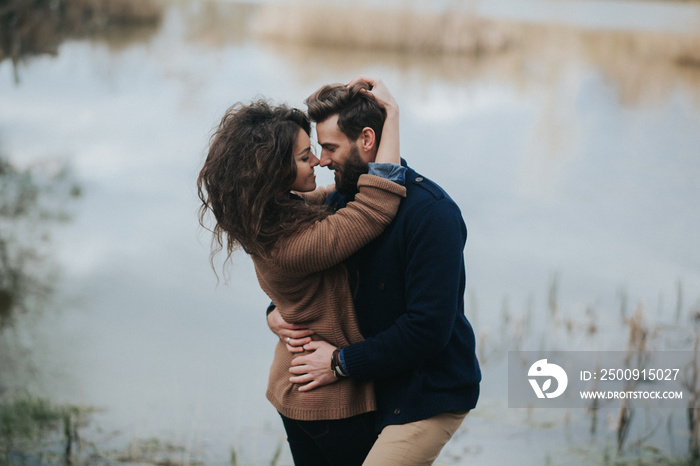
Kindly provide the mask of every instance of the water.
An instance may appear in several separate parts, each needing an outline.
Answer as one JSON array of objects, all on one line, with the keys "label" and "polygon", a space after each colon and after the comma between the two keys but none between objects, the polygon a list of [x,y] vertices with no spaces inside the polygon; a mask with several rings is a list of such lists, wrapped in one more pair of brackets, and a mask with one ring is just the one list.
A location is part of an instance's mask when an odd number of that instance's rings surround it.
[{"label": "water", "polygon": [[488,2],[478,2],[477,10],[481,15],[538,23],[554,23],[586,28],[619,30],[669,32],[684,33],[697,31],[700,26],[700,13],[695,5],[684,3],[656,1],[632,2],[622,2],[577,0],[562,2],[554,0],[529,0],[517,2],[506,0],[497,0]]},{"label": "water", "polygon": [[[168,7],[160,27],[145,35],[63,41],[54,56],[35,56],[22,61],[16,70],[8,59],[0,63],[0,154],[17,167],[65,165],[81,196],[58,198],[70,221],[13,222],[15,251],[29,239],[27,231],[47,233],[46,259],[26,266],[27,274],[53,286],[55,292],[2,333],[11,377],[0,377],[0,388],[26,388],[60,402],[81,403],[104,409],[92,421],[102,429],[89,434],[96,443],[119,448],[136,439],[158,437],[186,447],[181,461],[200,459],[207,464],[226,463],[233,448],[243,464],[267,464],[284,436],[278,417],[263,395],[274,341],[264,322],[265,295],[258,288],[250,260],[236,254],[228,283],[218,283],[208,263],[209,236],[197,226],[195,181],[213,127],[230,104],[260,95],[301,107],[304,97],[326,82],[344,82],[360,72],[383,77],[401,105],[402,154],[414,168],[440,183],[460,205],[470,233],[466,249],[469,313],[485,351],[495,353],[508,346],[507,325],[532,311],[537,324],[524,344],[538,346],[548,329],[548,292],[556,283],[561,317],[581,321],[590,309],[601,336],[552,334],[546,344],[566,349],[626,349],[619,320],[621,292],[628,297],[629,308],[643,307],[648,322],[673,322],[680,307],[680,328],[700,306],[700,213],[696,206],[700,196],[700,70],[641,53],[624,55],[625,46],[586,47],[586,33],[528,30],[524,47],[476,58],[308,48],[257,41],[247,29],[256,7],[179,2]],[[574,464],[599,463],[610,434],[602,434],[589,446],[582,414],[556,412],[533,415],[507,408],[503,359],[486,363],[481,403],[440,459],[447,464],[497,464],[522,460],[516,451],[531,450],[533,465],[566,453]],[[646,18],[630,26],[627,20],[616,23],[621,29],[666,31],[666,15],[653,22],[649,3],[624,5]],[[683,454],[684,440],[671,449],[666,438],[659,443],[670,454]],[[498,16],[497,4],[479,4],[485,16]],[[527,21],[553,22],[546,9],[533,9],[542,16]],[[598,15],[604,30],[614,29],[608,15]],[[331,175],[319,168],[319,183],[331,183]],[[683,3],[685,9],[697,17],[698,5]],[[285,449],[280,463],[291,463]]]}]

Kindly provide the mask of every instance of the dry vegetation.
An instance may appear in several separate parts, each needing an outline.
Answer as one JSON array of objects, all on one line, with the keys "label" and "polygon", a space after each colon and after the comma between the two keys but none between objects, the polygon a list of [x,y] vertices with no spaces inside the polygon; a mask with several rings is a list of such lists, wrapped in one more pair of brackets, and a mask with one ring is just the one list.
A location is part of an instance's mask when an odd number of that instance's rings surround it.
[{"label": "dry vegetation", "polygon": [[99,33],[115,27],[122,28],[146,26],[150,27],[159,24],[163,14],[163,5],[157,0],[11,0],[0,3],[0,61],[9,57],[15,64],[24,57],[40,54],[55,54],[60,43],[67,38],[78,37]]},{"label": "dry vegetation", "polygon": [[[545,314],[545,308],[538,313],[529,302],[524,311],[503,310],[501,326],[490,330],[483,328],[477,338],[480,343],[478,350],[479,361],[484,367],[496,364],[510,351],[522,351],[528,348],[537,348],[541,351],[585,351],[608,346],[600,343],[615,335],[620,346],[614,350],[626,353],[622,362],[625,369],[648,370],[652,352],[683,350],[691,360],[675,361],[682,367],[678,380],[687,397],[686,408],[641,408],[625,399],[613,401],[590,400],[585,413],[589,420],[589,432],[592,439],[599,435],[613,435],[614,451],[603,450],[603,464],[627,465],[636,464],[700,465],[700,362],[699,358],[700,338],[700,299],[689,305],[683,305],[683,285],[678,281],[676,310],[674,318],[655,321],[644,304],[640,303],[630,311],[625,291],[619,293],[620,305],[617,325],[609,321],[606,325],[602,316],[614,316],[615,309],[598,309],[592,305],[584,310],[569,309],[560,302],[558,280],[556,276],[550,285],[545,320],[534,323],[536,314]],[[631,391],[648,388],[640,385],[638,380],[629,379],[622,384],[621,391]],[[654,444],[662,441],[665,434],[667,445],[687,441],[685,449],[681,443],[676,451],[665,451]],[[592,443],[590,457],[596,462],[600,461],[600,441]],[[561,422],[569,422],[573,416],[579,416],[566,411]],[[544,427],[528,416],[527,423],[535,427]],[[684,428],[673,420],[677,418],[685,417]],[[601,390],[597,378],[591,390]],[[528,366],[532,361],[527,359],[522,365]]]},{"label": "dry vegetation", "polygon": [[307,2],[301,4],[261,5],[253,31],[261,39],[327,47],[397,51],[410,53],[482,55],[515,50],[531,52],[544,49],[564,50],[569,47],[590,48],[593,52],[636,57],[642,59],[664,59],[683,65],[700,66],[700,30],[694,35],[589,30],[547,25],[531,25],[484,19],[465,9],[446,10],[442,12],[418,11],[411,9],[384,9],[322,3]]},{"label": "dry vegetation", "polygon": [[346,68],[366,67],[368,63],[393,63],[400,67],[402,62],[419,60],[443,78],[462,80],[486,71],[497,74],[507,73],[512,80],[533,67],[528,66],[536,59],[539,69],[554,76],[561,72],[564,64],[576,62],[583,66],[598,70],[617,87],[623,103],[628,104],[665,99],[682,82],[693,97],[700,101],[700,27],[693,33],[671,33],[636,31],[597,30],[552,24],[526,24],[480,18],[467,8],[455,8],[440,12],[415,11],[409,8],[397,9],[372,8],[366,5],[350,6],[309,1],[305,3],[260,6],[252,17],[250,34],[265,42],[291,60],[339,66],[339,60],[347,64]]},{"label": "dry vegetation", "polygon": [[253,32],[262,39],[317,46],[405,52],[409,53],[474,54],[494,53],[508,49],[513,43],[513,29],[505,25],[481,19],[464,12],[420,12],[410,9],[382,9],[351,5],[307,3],[298,4],[266,5],[261,7]]}]

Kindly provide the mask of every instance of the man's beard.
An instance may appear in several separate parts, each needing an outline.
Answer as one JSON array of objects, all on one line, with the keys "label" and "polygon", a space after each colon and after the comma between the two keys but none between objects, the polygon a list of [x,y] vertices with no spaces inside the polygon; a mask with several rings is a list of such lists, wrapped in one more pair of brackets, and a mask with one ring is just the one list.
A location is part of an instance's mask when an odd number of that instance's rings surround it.
[{"label": "man's beard", "polygon": [[355,195],[358,191],[357,183],[359,179],[360,175],[368,173],[369,167],[367,163],[362,160],[359,154],[359,150],[353,145],[348,156],[343,165],[340,169],[336,169],[336,172],[340,174],[340,179],[336,181],[336,190],[350,200],[354,199]]}]

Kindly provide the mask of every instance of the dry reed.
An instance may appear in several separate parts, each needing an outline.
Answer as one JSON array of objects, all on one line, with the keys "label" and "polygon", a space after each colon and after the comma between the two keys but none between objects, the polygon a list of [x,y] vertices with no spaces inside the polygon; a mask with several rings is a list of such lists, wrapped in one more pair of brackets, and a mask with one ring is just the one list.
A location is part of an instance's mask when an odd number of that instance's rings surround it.
[{"label": "dry reed", "polygon": [[700,456],[700,362],[698,359],[698,352],[700,344],[700,333],[696,325],[695,332],[695,337],[693,345],[693,358],[691,364],[687,366],[684,375],[684,385],[690,394],[687,411],[689,445],[688,445],[690,457],[696,461]]},{"label": "dry reed", "polygon": [[442,78],[465,79],[487,65],[481,59],[487,57],[489,67],[513,73],[528,69],[528,61],[534,58],[552,64],[551,75],[561,72],[562,64],[578,59],[601,71],[603,75],[615,83],[623,103],[630,105],[644,101],[657,101],[678,90],[678,80],[685,81],[690,91],[700,102],[700,32],[683,34],[637,31],[596,30],[551,24],[529,24],[481,18],[468,9],[454,8],[439,12],[417,11],[408,7],[392,9],[373,8],[363,4],[352,6],[308,1],[304,3],[282,4],[262,6],[252,15],[251,34],[279,49],[282,55],[307,62],[312,55],[325,67],[342,60],[348,68],[366,67],[368,62],[385,63],[388,59],[400,64],[409,57],[418,57],[431,68],[438,67]]},{"label": "dry reed", "polygon": [[597,30],[550,24],[528,24],[481,18],[469,9],[449,8],[443,11],[421,11],[408,7],[385,8],[306,1],[302,3],[264,5],[260,7],[253,28],[254,35],[264,39],[312,46],[396,51],[412,53],[469,54],[486,54],[521,48],[530,52],[555,50],[559,53],[569,53],[573,47],[585,51],[594,56],[633,57],[646,60],[662,59],[689,66],[700,66],[700,34],[681,34],[629,31]]},{"label": "dry reed", "polygon": [[370,8],[354,5],[323,4],[307,2],[303,3],[266,5],[260,9],[254,31],[257,36],[264,39],[327,47],[396,51],[412,53],[478,54],[498,52],[507,49],[511,43],[511,35],[505,25],[463,13],[415,11],[407,8],[397,9]]}]

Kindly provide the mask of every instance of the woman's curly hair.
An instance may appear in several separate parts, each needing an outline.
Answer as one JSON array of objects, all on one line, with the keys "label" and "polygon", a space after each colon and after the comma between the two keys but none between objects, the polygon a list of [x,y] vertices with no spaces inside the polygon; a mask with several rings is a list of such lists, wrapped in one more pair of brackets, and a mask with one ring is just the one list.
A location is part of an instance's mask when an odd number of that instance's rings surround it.
[{"label": "woman's curly hair", "polygon": [[294,146],[300,129],[310,134],[310,121],[302,111],[282,105],[275,106],[264,100],[259,100],[249,104],[237,103],[228,109],[211,139],[208,155],[197,180],[198,194],[202,204],[199,210],[199,223],[206,228],[205,218],[210,210],[217,222],[212,231],[212,257],[226,246],[228,258],[239,245],[249,254],[267,256],[277,241],[328,215],[330,211],[323,206],[311,206],[290,197],[290,189],[296,177],[296,166],[293,155]]}]

